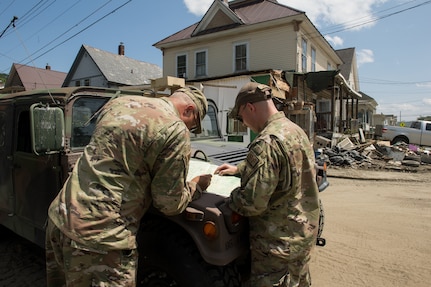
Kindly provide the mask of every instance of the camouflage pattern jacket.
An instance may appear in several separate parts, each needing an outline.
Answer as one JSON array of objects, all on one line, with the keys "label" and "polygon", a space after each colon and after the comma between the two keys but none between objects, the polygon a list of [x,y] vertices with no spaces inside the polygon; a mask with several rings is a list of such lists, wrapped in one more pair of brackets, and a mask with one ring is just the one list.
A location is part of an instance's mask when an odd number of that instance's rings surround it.
[{"label": "camouflage pattern jacket", "polygon": [[250,145],[247,157],[238,167],[241,178],[241,186],[231,192],[229,207],[241,215],[249,217],[250,229],[250,243],[252,249],[259,250],[265,254],[272,255],[290,260],[300,259],[307,255],[315,244],[317,235],[319,212],[318,187],[315,180],[314,153],[307,136],[301,128],[286,118],[282,111],[270,117],[265,127]]},{"label": "camouflage pattern jacket", "polygon": [[136,249],[136,235],[140,220],[151,205],[167,215],[173,215],[182,212],[190,201],[192,192],[197,188],[195,183],[186,181],[190,156],[190,133],[172,103],[164,98],[154,98],[131,96],[124,96],[112,100],[106,104],[101,113],[93,136],[59,194],[50,205],[49,216],[65,235],[71,238],[75,247],[87,250],[96,251],[115,249]]}]

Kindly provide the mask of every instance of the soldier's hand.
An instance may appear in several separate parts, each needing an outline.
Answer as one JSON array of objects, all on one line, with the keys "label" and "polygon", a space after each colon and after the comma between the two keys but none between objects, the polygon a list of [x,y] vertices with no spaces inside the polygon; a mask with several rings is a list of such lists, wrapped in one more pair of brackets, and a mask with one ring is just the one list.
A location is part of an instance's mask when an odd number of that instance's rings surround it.
[{"label": "soldier's hand", "polygon": [[228,164],[223,164],[219,166],[218,166],[215,171],[214,174],[223,175],[234,175],[238,173],[238,168],[235,166]]},{"label": "soldier's hand", "polygon": [[205,174],[203,175],[197,176],[190,181],[192,181],[196,183],[200,188],[203,191],[207,189],[211,182],[212,175],[210,174]]}]

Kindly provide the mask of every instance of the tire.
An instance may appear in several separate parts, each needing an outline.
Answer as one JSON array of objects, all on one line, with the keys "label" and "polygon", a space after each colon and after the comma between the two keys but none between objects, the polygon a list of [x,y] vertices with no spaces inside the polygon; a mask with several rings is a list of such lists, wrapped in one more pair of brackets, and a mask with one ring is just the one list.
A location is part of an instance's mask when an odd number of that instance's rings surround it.
[{"label": "tire", "polygon": [[399,144],[409,144],[409,140],[406,137],[402,136],[398,136],[394,138],[391,143],[392,145]]},{"label": "tire", "polygon": [[213,287],[234,287],[241,286],[241,279],[238,271],[235,265],[219,266],[210,265],[204,261],[194,243],[187,233],[171,223],[164,220],[152,220],[144,223],[141,227],[141,231],[138,239],[139,247],[139,261],[137,281],[137,287],[160,287],[169,286],[192,287],[200,287],[204,286]]}]

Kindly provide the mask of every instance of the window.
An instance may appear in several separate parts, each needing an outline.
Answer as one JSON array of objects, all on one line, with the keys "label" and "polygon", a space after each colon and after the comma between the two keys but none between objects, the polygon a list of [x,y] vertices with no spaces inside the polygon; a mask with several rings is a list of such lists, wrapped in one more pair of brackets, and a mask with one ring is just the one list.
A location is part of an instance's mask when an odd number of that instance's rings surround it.
[{"label": "window", "polygon": [[205,76],[207,75],[206,69],[206,65],[207,59],[206,60],[207,55],[206,51],[198,51],[200,52],[196,52],[195,56],[196,68],[195,75],[196,77]]},{"label": "window", "polygon": [[302,52],[301,56],[302,66],[302,72],[307,72],[307,41],[304,39],[302,39]]},{"label": "window", "polygon": [[90,86],[90,79],[85,79],[84,82],[85,87],[86,86]]},{"label": "window", "polygon": [[314,72],[316,71],[316,52],[315,48],[312,48],[311,51],[311,71]]},{"label": "window", "polygon": [[81,84],[80,80],[76,80],[75,83],[76,88],[77,87],[81,86]]},{"label": "window", "polygon": [[83,147],[88,144],[93,133],[96,125],[97,116],[96,112],[108,101],[108,98],[87,98],[83,97],[76,100],[73,105],[72,112],[72,128],[71,147]]},{"label": "window", "polygon": [[237,120],[230,118],[227,114],[228,119],[227,130],[228,135],[243,135],[247,134],[247,128],[244,124]]},{"label": "window", "polygon": [[177,66],[176,64],[177,72],[177,77],[182,78],[187,78],[187,55],[183,54],[184,55],[178,55],[177,58]]},{"label": "window", "polygon": [[235,45],[234,50],[234,70],[237,71],[242,71],[247,70],[247,65],[248,45],[245,43],[241,44],[239,44]]},{"label": "window", "polygon": [[420,130],[421,128],[421,123],[419,122],[413,122],[410,127],[416,129]]},{"label": "window", "polygon": [[217,110],[215,105],[212,101],[208,101],[208,110],[204,118],[201,123],[202,129],[202,133],[200,134],[195,134],[191,133],[191,137],[192,139],[197,138],[203,138],[220,137],[219,130],[219,128],[217,118]]},{"label": "window", "polygon": [[428,124],[426,124],[426,129],[424,130],[428,131],[431,131],[431,124],[426,123]]},{"label": "window", "polygon": [[17,151],[25,152],[30,154],[32,150],[31,145],[32,141],[31,140],[31,131],[30,118],[30,114],[28,110],[27,111],[23,111],[19,114],[17,134],[18,134],[17,141]]}]

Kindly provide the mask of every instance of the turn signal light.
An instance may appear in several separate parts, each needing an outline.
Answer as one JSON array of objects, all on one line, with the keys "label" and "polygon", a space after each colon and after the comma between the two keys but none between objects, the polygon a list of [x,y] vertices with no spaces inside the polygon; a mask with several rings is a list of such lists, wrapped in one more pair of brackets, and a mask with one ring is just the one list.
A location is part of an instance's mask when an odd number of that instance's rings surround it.
[{"label": "turn signal light", "polygon": [[204,235],[209,239],[214,239],[217,237],[218,233],[218,231],[215,223],[211,221],[206,221],[204,225],[203,230]]}]

